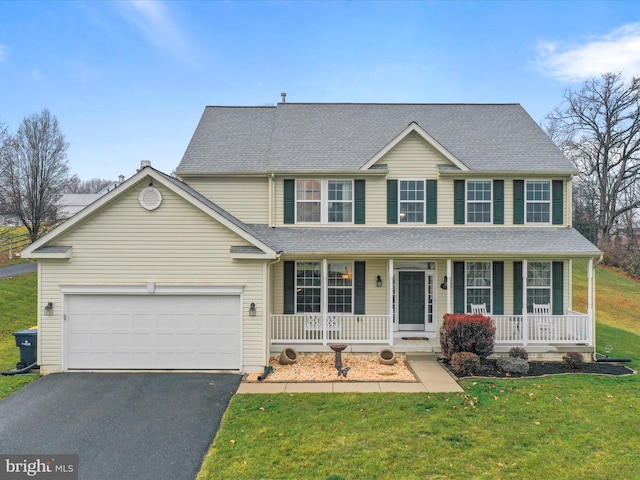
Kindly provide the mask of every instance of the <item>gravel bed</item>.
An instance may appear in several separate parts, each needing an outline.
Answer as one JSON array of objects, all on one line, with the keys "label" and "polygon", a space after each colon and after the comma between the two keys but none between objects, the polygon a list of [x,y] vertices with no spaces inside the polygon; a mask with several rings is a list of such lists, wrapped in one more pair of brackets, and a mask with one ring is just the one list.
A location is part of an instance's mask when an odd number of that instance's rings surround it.
[{"label": "gravel bed", "polygon": [[[343,367],[349,367],[346,378],[338,375],[335,365],[335,354],[298,354],[298,360],[290,365],[280,365],[279,357],[271,357],[269,363],[274,371],[268,375],[264,382],[354,382],[360,381],[365,382],[417,382],[415,375],[408,367],[405,358],[399,358],[394,365],[384,365],[379,362],[377,354],[355,354],[342,352]],[[261,373],[254,373],[247,376],[244,381],[257,382]]]}]

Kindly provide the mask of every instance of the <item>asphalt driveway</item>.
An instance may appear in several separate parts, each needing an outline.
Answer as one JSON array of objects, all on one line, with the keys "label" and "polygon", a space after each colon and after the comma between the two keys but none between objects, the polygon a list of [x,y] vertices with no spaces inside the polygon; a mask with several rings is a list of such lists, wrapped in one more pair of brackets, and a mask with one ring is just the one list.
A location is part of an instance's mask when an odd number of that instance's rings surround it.
[{"label": "asphalt driveway", "polygon": [[216,433],[228,402],[239,386],[241,376],[236,374],[184,373],[58,373],[41,378],[0,402],[0,454],[79,454],[79,478],[85,480],[151,479],[156,480],[193,480]]}]

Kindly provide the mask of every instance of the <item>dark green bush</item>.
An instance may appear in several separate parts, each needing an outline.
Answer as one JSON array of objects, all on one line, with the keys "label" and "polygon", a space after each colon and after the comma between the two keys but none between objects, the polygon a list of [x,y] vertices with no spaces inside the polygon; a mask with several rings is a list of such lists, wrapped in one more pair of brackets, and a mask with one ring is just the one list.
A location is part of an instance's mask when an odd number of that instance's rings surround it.
[{"label": "dark green bush", "polygon": [[452,355],[451,358],[450,364],[452,371],[458,375],[473,375],[479,370],[481,365],[480,358],[476,354],[469,352],[457,352]]},{"label": "dark green bush", "polygon": [[454,353],[465,352],[469,352],[474,353],[481,358],[485,358],[492,353],[495,340],[495,326],[489,317],[482,315],[460,314],[445,314],[440,333],[440,338],[442,354],[449,361]]},{"label": "dark green bush", "polygon": [[528,360],[528,354],[525,348],[521,347],[512,347],[509,351],[508,353],[509,357],[516,358],[520,358],[526,361]]},{"label": "dark green bush", "polygon": [[578,352],[567,352],[562,358],[564,363],[568,368],[573,369],[580,369],[584,362],[583,355]]}]

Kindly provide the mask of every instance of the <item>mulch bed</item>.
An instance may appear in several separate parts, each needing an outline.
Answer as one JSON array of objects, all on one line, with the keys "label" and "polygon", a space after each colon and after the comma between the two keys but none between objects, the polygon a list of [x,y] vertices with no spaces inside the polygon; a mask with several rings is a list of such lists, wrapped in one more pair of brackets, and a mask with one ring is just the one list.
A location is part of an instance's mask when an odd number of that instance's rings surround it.
[{"label": "mulch bed", "polygon": [[[556,362],[550,361],[546,362],[534,361],[529,361],[529,370],[526,374],[506,373],[497,368],[495,360],[490,359],[482,361],[481,370],[473,377],[523,378],[521,377],[538,377],[547,375],[570,374],[588,374],[618,376],[623,375],[635,374],[636,372],[630,368],[622,364],[597,362],[584,363],[580,369],[570,369],[562,362]],[[448,363],[443,361],[442,363],[454,376],[458,376],[451,369]],[[469,378],[459,376],[459,378]]]}]

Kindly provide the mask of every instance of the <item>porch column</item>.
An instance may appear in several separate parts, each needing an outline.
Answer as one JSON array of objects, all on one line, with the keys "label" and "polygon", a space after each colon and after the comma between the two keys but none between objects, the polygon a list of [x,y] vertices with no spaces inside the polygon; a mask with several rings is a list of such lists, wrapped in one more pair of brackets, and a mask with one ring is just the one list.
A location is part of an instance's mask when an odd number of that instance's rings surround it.
[{"label": "porch column", "polygon": [[587,274],[588,280],[588,295],[587,314],[589,318],[591,325],[591,344],[595,347],[595,336],[596,334],[595,317],[594,313],[595,309],[595,286],[594,277],[595,273],[593,261],[593,258],[589,258],[588,263],[588,270]]},{"label": "porch column", "polygon": [[388,259],[387,286],[387,304],[388,326],[388,331],[389,345],[393,345],[394,341],[394,332],[393,301],[393,292],[394,284],[393,286],[394,272],[393,259]]},{"label": "porch column", "polygon": [[522,336],[523,340],[523,344],[525,347],[528,343],[529,335],[528,308],[527,310],[527,276],[528,264],[527,259],[523,259],[522,264],[522,310],[523,332]]},{"label": "porch column", "polygon": [[447,288],[446,290],[447,304],[447,308],[446,313],[452,313],[452,293],[450,288],[452,275],[452,261],[449,257],[447,260],[447,271],[446,275],[447,279],[446,284]]},{"label": "porch column", "polygon": [[327,345],[327,326],[328,304],[328,261],[325,257],[322,262],[321,283],[321,309],[322,319],[323,337],[322,339],[323,345]]}]

